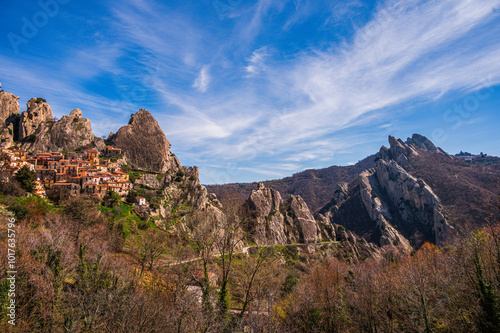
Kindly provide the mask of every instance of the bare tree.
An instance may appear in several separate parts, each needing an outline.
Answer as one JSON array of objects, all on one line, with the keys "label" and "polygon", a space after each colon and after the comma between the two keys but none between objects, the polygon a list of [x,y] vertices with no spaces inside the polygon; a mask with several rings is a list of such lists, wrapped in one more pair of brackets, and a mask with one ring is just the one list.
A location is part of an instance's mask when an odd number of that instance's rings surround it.
[{"label": "bare tree", "polygon": [[222,198],[224,215],[220,225],[217,240],[214,244],[218,254],[215,261],[219,267],[221,272],[220,285],[217,302],[219,314],[221,318],[226,319],[230,308],[229,299],[229,281],[232,269],[233,259],[236,251],[243,248],[243,240],[241,207],[236,197],[233,195],[224,194]]},{"label": "bare tree", "polygon": [[166,249],[166,245],[167,237],[166,233],[160,230],[154,229],[148,229],[142,233],[139,237],[138,245],[139,253],[139,262],[141,266],[141,271],[140,275],[142,275],[143,271],[147,266],[149,270],[153,269],[155,263],[161,256]]}]

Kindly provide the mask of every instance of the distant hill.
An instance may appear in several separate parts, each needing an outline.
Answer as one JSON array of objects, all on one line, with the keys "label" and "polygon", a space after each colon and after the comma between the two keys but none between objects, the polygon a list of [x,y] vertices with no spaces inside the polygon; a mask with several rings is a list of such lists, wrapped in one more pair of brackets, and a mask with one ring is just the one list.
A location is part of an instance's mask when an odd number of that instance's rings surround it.
[{"label": "distant hill", "polygon": [[[288,197],[291,195],[300,195],[305,201],[313,213],[330,201],[335,191],[336,185],[341,182],[349,182],[356,178],[362,171],[375,167],[375,155],[371,155],[354,165],[350,166],[333,166],[322,169],[311,169],[303,171],[282,179],[263,182],[265,186],[279,191],[283,197]],[[257,189],[258,183],[243,183],[219,185],[210,185],[206,186],[209,191],[215,193],[219,198],[224,192],[228,192],[237,195],[242,201],[247,199],[252,191]]]},{"label": "distant hill", "polygon": [[[300,195],[318,220],[327,220],[331,223],[342,225],[359,236],[378,245],[384,245],[388,238],[397,243],[399,239],[408,239],[412,246],[419,246],[425,241],[440,243],[446,242],[449,238],[485,224],[498,203],[500,191],[500,157],[481,155],[453,156],[436,147],[428,138],[415,134],[405,142],[389,136],[389,148],[383,146],[378,153],[370,156],[352,166],[336,166],[315,170],[307,170],[282,179],[264,182],[265,186],[277,190],[286,198],[292,195]],[[257,187],[257,183],[213,185],[206,187],[219,196],[226,192],[236,194],[243,202]]]}]

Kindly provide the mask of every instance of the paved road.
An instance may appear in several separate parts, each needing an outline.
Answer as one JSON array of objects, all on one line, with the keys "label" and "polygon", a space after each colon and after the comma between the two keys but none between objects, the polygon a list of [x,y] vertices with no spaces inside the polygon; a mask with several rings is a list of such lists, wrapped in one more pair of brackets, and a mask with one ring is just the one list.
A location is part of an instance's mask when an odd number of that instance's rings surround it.
[{"label": "paved road", "polygon": [[[249,249],[251,248],[264,247],[285,246],[309,245],[318,244],[326,244],[337,243],[337,241],[330,241],[328,242],[311,243],[305,244],[293,244],[271,245],[256,245],[244,247],[242,250],[234,253],[235,255],[240,254],[247,254]],[[167,266],[173,266],[187,263],[200,260],[203,258],[199,257],[195,257],[197,258],[188,259],[176,262],[159,265],[164,267]],[[217,255],[213,255],[216,257],[220,256],[222,254],[215,254]],[[165,260],[159,260],[162,261],[167,261]]]}]

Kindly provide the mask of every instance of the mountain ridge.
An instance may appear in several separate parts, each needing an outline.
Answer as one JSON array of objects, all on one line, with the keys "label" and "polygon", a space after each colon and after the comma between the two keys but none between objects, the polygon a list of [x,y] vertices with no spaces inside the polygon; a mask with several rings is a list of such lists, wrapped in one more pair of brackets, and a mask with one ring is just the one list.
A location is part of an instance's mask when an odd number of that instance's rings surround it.
[{"label": "mountain ridge", "polygon": [[154,117],[144,109],[132,114],[128,124],[121,127],[105,141],[93,135],[90,120],[84,118],[81,110],[75,109],[68,115],[54,122],[50,106],[41,98],[31,98],[27,104],[27,111],[19,112],[18,99],[15,95],[0,91],[2,146],[16,146],[29,152],[64,151],[75,149],[118,150],[123,154],[117,161],[119,168],[131,168],[139,173],[134,181],[134,188],[156,188],[158,207],[155,223],[158,227],[181,234],[196,229],[191,220],[196,214],[203,214],[221,222],[227,219],[218,198],[231,195],[242,208],[246,231],[246,241],[261,244],[312,243],[337,240],[340,234],[336,231],[341,226],[356,236],[380,248],[393,248],[406,253],[428,241],[444,246],[457,232],[471,226],[482,226],[488,212],[488,205],[495,200],[496,183],[500,183],[500,159],[491,157],[491,165],[484,166],[450,155],[420,134],[414,134],[405,141],[389,136],[389,147],[382,146],[378,152],[350,166],[333,166],[322,169],[309,169],[286,178],[258,183],[215,185],[205,187],[200,184],[198,167],[184,167],[172,152],[170,142]]}]

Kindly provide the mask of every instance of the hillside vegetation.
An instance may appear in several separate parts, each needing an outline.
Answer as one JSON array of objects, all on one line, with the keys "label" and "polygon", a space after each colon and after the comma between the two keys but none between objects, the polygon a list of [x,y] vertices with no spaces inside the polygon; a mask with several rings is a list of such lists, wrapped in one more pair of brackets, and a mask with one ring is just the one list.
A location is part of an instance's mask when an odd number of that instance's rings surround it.
[{"label": "hillside vegetation", "polygon": [[[202,332],[243,331],[245,327],[264,332],[269,326],[273,332],[347,332],[378,331],[493,332],[500,329],[500,229],[497,220],[444,248],[427,243],[410,256],[385,255],[382,259],[351,260],[343,247],[348,240],[341,240],[333,246],[284,245],[269,247],[254,247],[241,254],[237,248],[224,248],[224,244],[234,244],[236,233],[232,228],[211,234],[209,227],[193,237],[190,242],[168,234],[138,217],[127,205],[108,209],[98,202],[82,198],[72,199],[60,205],[32,196],[15,197],[2,192],[2,221],[15,217],[17,269],[16,289],[18,293],[16,326],[10,326],[5,312],[0,317],[2,330],[16,332]],[[8,282],[2,277],[0,300],[3,309],[7,300]],[[0,247],[7,248],[6,223],[2,223]],[[221,297],[222,284],[225,280],[226,298]],[[239,225],[236,214],[232,226]],[[7,270],[2,260],[2,275]],[[199,258],[186,263],[187,258]]]}]

